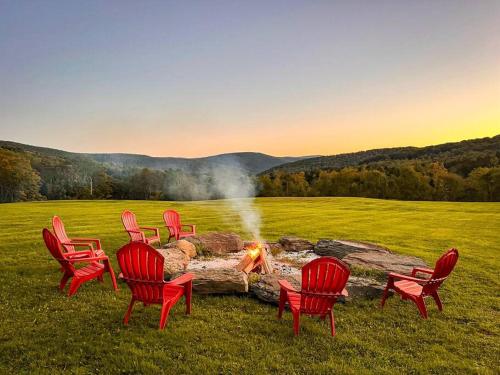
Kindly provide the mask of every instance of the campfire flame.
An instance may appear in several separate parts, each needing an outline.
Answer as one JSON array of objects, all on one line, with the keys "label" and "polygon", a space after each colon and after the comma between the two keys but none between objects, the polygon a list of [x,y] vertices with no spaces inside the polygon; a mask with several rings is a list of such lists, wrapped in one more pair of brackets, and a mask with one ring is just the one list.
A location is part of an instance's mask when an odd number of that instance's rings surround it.
[{"label": "campfire flame", "polygon": [[272,268],[267,260],[267,254],[266,249],[268,248],[266,244],[258,241],[245,244],[246,254],[238,265],[237,269],[246,273],[253,272],[259,272],[263,273],[268,274],[272,273]]},{"label": "campfire flame", "polygon": [[255,242],[247,246],[247,253],[254,261],[259,256],[263,246],[262,245],[260,242]]}]

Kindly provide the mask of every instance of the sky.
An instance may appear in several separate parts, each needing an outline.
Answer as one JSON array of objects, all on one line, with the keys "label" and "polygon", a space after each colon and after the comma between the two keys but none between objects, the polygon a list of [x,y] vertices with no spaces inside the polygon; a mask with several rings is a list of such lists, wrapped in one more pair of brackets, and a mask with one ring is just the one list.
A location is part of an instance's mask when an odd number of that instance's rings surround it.
[{"label": "sky", "polygon": [[253,151],[276,155],[328,155],[383,147],[420,146],[500,134],[500,1],[420,0],[376,1],[296,1],[292,0],[214,1],[40,1],[0,0],[0,139],[79,152],[121,152],[165,156],[196,157],[230,152]]}]

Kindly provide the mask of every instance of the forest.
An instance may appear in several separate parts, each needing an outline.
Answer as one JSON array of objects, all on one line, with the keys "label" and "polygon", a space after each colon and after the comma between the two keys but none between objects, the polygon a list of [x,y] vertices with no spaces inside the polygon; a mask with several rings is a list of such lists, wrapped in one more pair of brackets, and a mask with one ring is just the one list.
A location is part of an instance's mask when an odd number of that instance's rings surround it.
[{"label": "forest", "polygon": [[[472,201],[500,201],[500,135],[496,137],[421,148],[402,148],[370,151],[304,160],[284,165],[253,177],[257,196],[344,196],[407,200]],[[24,150],[13,147],[0,147],[0,202],[71,199],[199,200],[222,198],[211,188],[214,179],[210,172],[202,169],[196,170],[170,169],[162,170],[136,167],[120,168],[76,154],[58,154]],[[297,171],[296,163],[318,166]],[[329,162],[319,167],[317,159],[325,159]]]},{"label": "forest", "polygon": [[338,170],[325,170],[290,173],[279,171],[259,176],[260,196],[340,196],[408,200],[463,201],[500,201],[500,166],[474,168],[466,177],[451,172],[438,162],[406,161],[396,161],[388,163],[377,163],[353,167],[349,167]]}]

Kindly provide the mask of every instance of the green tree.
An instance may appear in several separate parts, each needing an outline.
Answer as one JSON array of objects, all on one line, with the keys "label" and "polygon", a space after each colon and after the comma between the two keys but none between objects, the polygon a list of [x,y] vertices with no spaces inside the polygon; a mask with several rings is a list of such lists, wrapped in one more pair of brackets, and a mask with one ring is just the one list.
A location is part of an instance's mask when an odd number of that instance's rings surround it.
[{"label": "green tree", "polygon": [[485,168],[481,167],[473,170],[467,178],[467,182],[468,198],[472,200],[485,201],[500,201],[500,167],[490,168]]},{"label": "green tree", "polygon": [[163,171],[152,170],[148,168],[143,168],[131,176],[129,180],[130,192],[130,198],[134,199],[155,200],[161,199],[163,191],[163,186],[165,175]]},{"label": "green tree", "polygon": [[108,199],[112,197],[113,193],[113,182],[111,176],[108,175],[105,170],[101,170],[92,177],[93,183],[93,193],[91,197],[101,199]]},{"label": "green tree", "polygon": [[11,151],[0,148],[0,202],[9,202],[29,200],[36,200],[42,198],[39,192],[40,186],[40,177],[33,169],[31,165],[29,156],[23,153]]}]

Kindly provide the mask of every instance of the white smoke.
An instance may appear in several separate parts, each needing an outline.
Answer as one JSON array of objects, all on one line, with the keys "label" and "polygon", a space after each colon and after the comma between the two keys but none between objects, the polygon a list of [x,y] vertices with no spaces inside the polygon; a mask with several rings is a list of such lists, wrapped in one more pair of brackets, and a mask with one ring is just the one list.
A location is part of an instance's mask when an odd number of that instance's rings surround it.
[{"label": "white smoke", "polygon": [[233,165],[220,166],[212,169],[210,174],[213,180],[213,187],[217,195],[225,199],[230,208],[240,216],[243,227],[247,232],[252,234],[253,239],[260,240],[260,229],[261,219],[260,214],[254,205],[254,198],[256,194],[256,190],[254,182],[251,176],[235,162]]},{"label": "white smoke", "polygon": [[194,170],[171,173],[166,177],[164,189],[169,199],[180,200],[193,200],[224,199],[225,204],[240,217],[242,225],[246,232],[252,234],[254,240],[260,240],[260,228],[261,220],[260,213],[254,205],[254,198],[256,194],[256,187],[253,178],[250,173],[241,166],[236,159],[229,161],[226,159],[224,164],[214,165],[210,165]]}]

